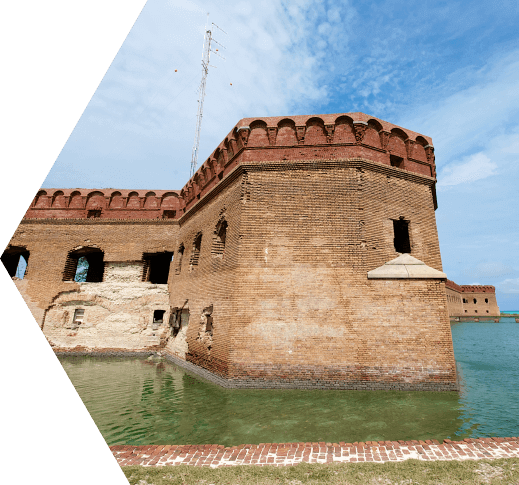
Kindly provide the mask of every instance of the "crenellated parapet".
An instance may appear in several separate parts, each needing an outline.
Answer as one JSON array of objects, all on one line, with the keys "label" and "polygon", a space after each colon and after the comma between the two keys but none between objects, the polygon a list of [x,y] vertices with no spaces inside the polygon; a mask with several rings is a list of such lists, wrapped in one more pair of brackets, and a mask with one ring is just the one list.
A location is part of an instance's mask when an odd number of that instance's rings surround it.
[{"label": "crenellated parapet", "polygon": [[211,190],[240,163],[263,163],[271,161],[299,161],[321,159],[329,160],[358,157],[375,161],[406,171],[434,178],[436,177],[433,145],[430,138],[359,112],[355,113],[283,117],[247,118],[240,120],[237,124],[201,166],[180,192],[180,197],[184,200],[186,208],[190,208],[199,199]]},{"label": "crenellated parapet", "polygon": [[464,293],[495,293],[495,287],[490,285],[461,285],[462,291]]},{"label": "crenellated parapet", "polygon": [[362,113],[353,113],[282,117],[246,118],[240,120],[180,191],[157,191],[104,189],[100,190],[74,189],[41,189],[26,214],[26,218],[44,218],[159,219],[177,219],[217,186],[241,164],[261,164],[279,162],[351,159],[366,159],[429,178],[436,179],[434,149],[430,138]]},{"label": "crenellated parapet", "polygon": [[451,289],[460,293],[495,293],[495,287],[491,285],[459,285],[454,282],[450,280],[446,280],[446,287]]},{"label": "crenellated parapet", "polygon": [[122,190],[108,189],[95,190],[89,189],[41,189],[35,197],[25,216],[27,218],[68,219],[83,219],[88,218],[99,219],[174,219],[178,217],[182,204],[177,191]]},{"label": "crenellated parapet", "polygon": [[461,293],[463,292],[463,288],[459,285],[452,281],[448,279],[447,279],[445,283],[446,287],[455,291]]}]

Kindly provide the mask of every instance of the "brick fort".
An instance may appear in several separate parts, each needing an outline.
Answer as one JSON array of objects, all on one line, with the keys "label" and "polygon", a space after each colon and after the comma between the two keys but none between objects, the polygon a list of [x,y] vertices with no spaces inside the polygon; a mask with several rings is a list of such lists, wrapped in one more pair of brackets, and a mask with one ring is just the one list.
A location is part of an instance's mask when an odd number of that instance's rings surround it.
[{"label": "brick fort", "polygon": [[[449,318],[446,277],[443,273],[435,217],[437,204],[434,148],[430,138],[358,112],[332,115],[253,118],[242,118],[181,190],[40,189],[1,258],[55,352],[160,353],[175,363],[225,387],[438,390],[458,389]],[[24,277],[15,274],[21,258],[28,263]],[[458,305],[457,289],[450,284],[450,300]],[[496,294],[485,286],[487,299]]]}]

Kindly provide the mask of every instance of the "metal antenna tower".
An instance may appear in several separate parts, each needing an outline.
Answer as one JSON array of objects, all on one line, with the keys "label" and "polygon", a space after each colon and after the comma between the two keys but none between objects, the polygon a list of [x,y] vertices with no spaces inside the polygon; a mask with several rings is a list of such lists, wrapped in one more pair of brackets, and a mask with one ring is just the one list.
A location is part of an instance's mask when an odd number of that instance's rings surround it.
[{"label": "metal antenna tower", "polygon": [[226,48],[217,42],[212,36],[212,25],[225,33],[227,33],[213,23],[206,29],[204,40],[203,54],[201,64],[202,62],[202,77],[198,91],[199,92],[198,105],[197,121],[195,133],[195,137],[192,152],[190,175],[191,178],[196,171],[201,131],[201,126],[203,114],[203,106],[205,95],[205,91],[208,72],[208,67],[216,67],[209,65],[211,51],[212,52],[220,57],[224,58],[218,54],[218,48],[215,52],[211,49],[211,45],[213,42],[224,48]]}]

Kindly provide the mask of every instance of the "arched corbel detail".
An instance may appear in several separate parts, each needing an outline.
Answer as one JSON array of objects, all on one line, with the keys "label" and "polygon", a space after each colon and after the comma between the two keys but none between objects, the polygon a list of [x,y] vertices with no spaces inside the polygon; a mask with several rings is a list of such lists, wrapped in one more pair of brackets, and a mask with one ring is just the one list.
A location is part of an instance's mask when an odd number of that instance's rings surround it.
[{"label": "arched corbel detail", "polygon": [[325,128],[327,140],[327,143],[333,143],[333,139],[335,127],[335,124],[325,124]]},{"label": "arched corbel detail", "polygon": [[361,144],[364,138],[365,133],[368,126],[368,123],[363,121],[353,121],[353,125],[354,129],[356,142],[357,144]]},{"label": "arched corbel detail", "polygon": [[379,133],[381,146],[383,150],[387,150],[391,134],[389,131],[381,130]]},{"label": "arched corbel detail", "polygon": [[207,168],[205,164],[202,164],[202,165],[199,170],[201,185],[204,186],[206,185],[209,179],[207,172]]},{"label": "arched corbel detail", "polygon": [[230,137],[228,143],[228,155],[231,160],[235,155],[236,155],[238,151],[238,147],[236,139],[234,137]]},{"label": "arched corbel detail", "polygon": [[267,126],[267,135],[269,140],[269,144],[270,146],[274,146],[276,143],[277,133],[278,129],[277,126]]},{"label": "arched corbel detail", "polygon": [[248,142],[248,140],[250,133],[250,127],[248,126],[242,126],[237,129],[238,139],[242,147],[246,147]]},{"label": "arched corbel detail", "polygon": [[200,193],[200,176],[199,172],[196,172],[193,177],[193,192],[195,196],[199,191]]},{"label": "arched corbel detail", "polygon": [[225,167],[228,163],[229,159],[228,155],[228,151],[226,147],[224,145],[220,150],[220,157],[221,161],[220,163],[222,167]]},{"label": "arched corbel detail", "polygon": [[64,192],[60,190],[57,190],[52,196],[51,207],[56,207],[56,199],[62,195],[65,207],[66,208],[67,207],[67,203],[68,201],[66,197],[65,199]]},{"label": "arched corbel detail", "polygon": [[50,207],[50,205],[51,201],[50,201],[46,191],[44,190],[40,190],[37,194],[35,199],[35,207],[38,206],[39,208],[43,208]]},{"label": "arched corbel detail", "polygon": [[413,158],[413,154],[414,146],[416,142],[413,140],[409,138],[408,137],[405,141],[406,151],[408,160],[409,158]]},{"label": "arched corbel detail", "polygon": [[427,157],[427,161],[432,165],[434,165],[435,161],[434,148],[432,145],[429,144],[424,147],[424,149]]},{"label": "arched corbel detail", "polygon": [[206,162],[210,172],[211,179],[217,175],[217,169],[216,162],[213,158],[209,158]]},{"label": "arched corbel detail", "polygon": [[304,144],[305,137],[306,131],[306,125],[301,125],[297,126],[297,124],[295,128],[296,130],[296,135],[298,143],[299,145]]}]

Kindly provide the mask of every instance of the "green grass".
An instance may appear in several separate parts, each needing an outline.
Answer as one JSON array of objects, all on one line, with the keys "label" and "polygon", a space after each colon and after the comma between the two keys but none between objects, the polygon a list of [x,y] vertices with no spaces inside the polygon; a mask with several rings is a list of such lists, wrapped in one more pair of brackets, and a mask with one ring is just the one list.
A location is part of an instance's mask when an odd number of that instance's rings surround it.
[{"label": "green grass", "polygon": [[403,462],[378,464],[374,463],[328,464],[310,464],[304,463],[293,466],[278,467],[270,466],[237,466],[212,469],[185,465],[158,467],[129,466],[122,468],[131,485],[279,485],[325,484],[338,485],[418,485],[491,484],[519,484],[519,458],[493,460],[437,461],[426,462],[411,459]]}]

